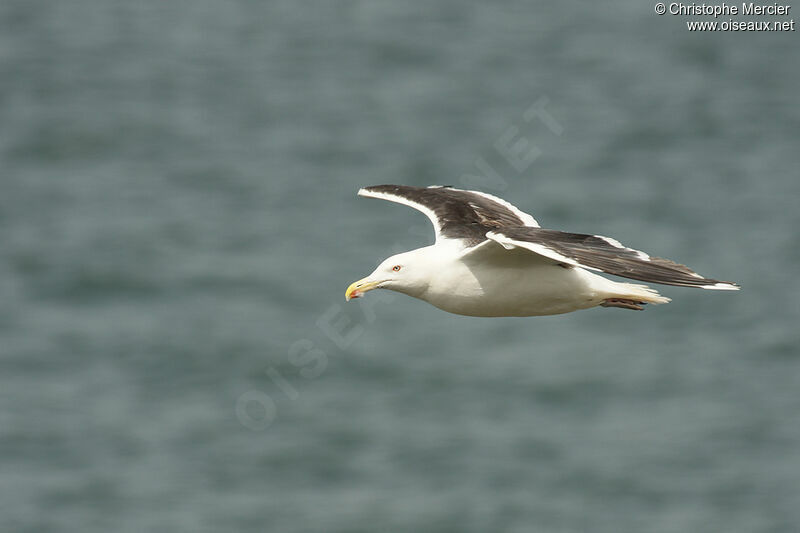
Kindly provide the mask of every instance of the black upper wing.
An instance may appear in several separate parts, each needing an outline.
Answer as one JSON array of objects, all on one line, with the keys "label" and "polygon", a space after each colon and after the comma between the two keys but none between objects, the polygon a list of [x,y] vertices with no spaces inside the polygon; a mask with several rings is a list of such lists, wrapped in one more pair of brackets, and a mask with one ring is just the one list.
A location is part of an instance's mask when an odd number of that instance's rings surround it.
[{"label": "black upper wing", "polygon": [[436,231],[437,238],[462,239],[471,245],[484,241],[487,232],[503,228],[521,226],[537,228],[538,224],[533,218],[502,199],[481,192],[461,190],[449,187],[431,187],[425,188],[400,185],[379,185],[362,188],[359,192],[360,196],[378,198],[404,204],[419,210],[430,218]]},{"label": "black upper wing", "polygon": [[606,273],[641,281],[680,286],[727,290],[735,290],[739,287],[731,282],[705,278],[685,266],[667,259],[652,257],[643,252],[625,247],[615,240],[600,236],[564,232],[538,228],[517,227],[500,229],[491,233],[490,238],[499,242],[526,248],[557,261],[598,270]]}]

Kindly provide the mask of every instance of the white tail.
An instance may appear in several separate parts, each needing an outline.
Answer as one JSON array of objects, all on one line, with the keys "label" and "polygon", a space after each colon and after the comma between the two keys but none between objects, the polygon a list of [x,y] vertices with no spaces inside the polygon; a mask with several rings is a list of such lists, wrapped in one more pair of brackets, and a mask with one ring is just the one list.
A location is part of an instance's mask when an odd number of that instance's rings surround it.
[{"label": "white tail", "polygon": [[635,300],[641,302],[656,304],[662,304],[670,302],[670,298],[662,296],[655,290],[647,286],[638,284],[626,283],[620,283],[616,282],[614,287],[615,291],[613,297],[618,298]]}]

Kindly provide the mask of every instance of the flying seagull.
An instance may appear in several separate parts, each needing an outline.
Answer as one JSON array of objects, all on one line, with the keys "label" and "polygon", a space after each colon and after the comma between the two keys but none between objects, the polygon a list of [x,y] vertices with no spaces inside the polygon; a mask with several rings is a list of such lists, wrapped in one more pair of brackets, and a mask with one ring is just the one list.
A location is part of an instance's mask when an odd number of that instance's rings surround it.
[{"label": "flying seagull", "polygon": [[671,301],[645,285],[617,282],[598,275],[594,271],[652,283],[716,290],[739,290],[735,283],[705,278],[683,265],[626,247],[615,239],[598,235],[576,234],[541,228],[535,219],[502,199],[485,193],[440,186],[424,188],[399,185],[379,185],[359,189],[358,196],[382,199],[406,205],[423,212],[433,223],[436,238],[433,245],[392,256],[382,262],[372,274],[350,285],[344,294],[348,301],[374,289],[389,289],[426,301],[442,310],[461,315],[488,317],[553,315],[599,306],[641,310],[646,303],[660,304]]}]

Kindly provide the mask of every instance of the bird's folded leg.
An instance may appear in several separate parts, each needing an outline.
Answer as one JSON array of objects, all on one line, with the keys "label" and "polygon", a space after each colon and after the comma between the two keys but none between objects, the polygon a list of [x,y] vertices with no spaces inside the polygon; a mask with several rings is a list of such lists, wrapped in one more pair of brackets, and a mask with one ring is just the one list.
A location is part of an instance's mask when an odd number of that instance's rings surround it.
[{"label": "bird's folded leg", "polygon": [[647,304],[645,302],[637,301],[629,299],[615,298],[609,298],[600,303],[600,306],[607,307],[616,307],[634,310],[643,310],[642,304],[643,305]]}]

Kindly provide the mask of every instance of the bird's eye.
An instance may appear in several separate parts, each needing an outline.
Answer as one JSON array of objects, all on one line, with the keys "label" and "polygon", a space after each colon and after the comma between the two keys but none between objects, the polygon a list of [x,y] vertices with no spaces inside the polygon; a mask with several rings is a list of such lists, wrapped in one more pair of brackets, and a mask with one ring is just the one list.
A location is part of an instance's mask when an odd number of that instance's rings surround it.
[{"label": "bird's eye", "polygon": [[392,267],[392,271],[393,271],[397,272],[401,270],[401,265],[396,265]]}]

